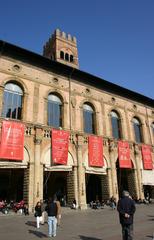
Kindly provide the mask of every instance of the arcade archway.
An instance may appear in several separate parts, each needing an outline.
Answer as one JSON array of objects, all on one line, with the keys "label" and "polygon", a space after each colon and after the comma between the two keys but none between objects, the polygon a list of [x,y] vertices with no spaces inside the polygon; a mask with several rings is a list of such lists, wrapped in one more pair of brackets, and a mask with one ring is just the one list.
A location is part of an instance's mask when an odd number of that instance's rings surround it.
[{"label": "arcade archway", "polygon": [[132,163],[132,167],[131,169],[125,168],[120,168],[119,165],[119,161],[118,159],[116,163],[117,175],[117,179],[118,187],[119,197],[121,197],[123,189],[124,190],[125,190],[129,191],[130,195],[135,199],[137,198],[136,188],[135,175],[135,170],[133,166],[133,161]]},{"label": "arcade archway", "polygon": [[45,171],[44,174],[44,191],[43,196],[44,194],[44,199],[49,199],[47,198],[51,197],[56,194],[57,198],[61,201],[63,201],[63,198],[66,202],[67,200],[67,178],[68,172],[57,172]]},{"label": "arcade archway", "polygon": [[99,175],[91,174],[86,174],[86,191],[87,203],[91,203],[89,202],[94,201],[98,200],[101,201],[102,199],[102,188],[101,179]]},{"label": "arcade archway", "polygon": [[12,200],[16,202],[21,201],[23,198],[23,192],[24,174],[24,170],[22,169],[0,169],[0,199],[6,200],[8,203],[11,199]]}]

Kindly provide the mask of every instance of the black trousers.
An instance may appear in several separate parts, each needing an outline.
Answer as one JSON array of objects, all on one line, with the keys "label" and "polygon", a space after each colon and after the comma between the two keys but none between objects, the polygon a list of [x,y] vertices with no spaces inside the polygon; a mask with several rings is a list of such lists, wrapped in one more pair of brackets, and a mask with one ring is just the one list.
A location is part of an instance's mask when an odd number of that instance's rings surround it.
[{"label": "black trousers", "polygon": [[122,239],[125,240],[133,240],[133,224],[129,224],[129,225],[122,224],[121,227],[122,225]]}]

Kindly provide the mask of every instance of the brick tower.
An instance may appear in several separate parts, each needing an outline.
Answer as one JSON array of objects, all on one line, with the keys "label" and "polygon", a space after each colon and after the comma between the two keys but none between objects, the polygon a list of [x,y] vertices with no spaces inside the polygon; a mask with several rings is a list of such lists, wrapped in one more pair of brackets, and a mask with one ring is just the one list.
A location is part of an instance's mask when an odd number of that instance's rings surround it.
[{"label": "brick tower", "polygon": [[75,68],[79,68],[78,57],[77,42],[76,38],[71,36],[70,34],[66,34],[65,32],[62,32],[58,29],[55,30],[55,31],[46,43],[43,50],[43,56],[44,56],[55,61],[60,62],[64,64],[68,65]]}]

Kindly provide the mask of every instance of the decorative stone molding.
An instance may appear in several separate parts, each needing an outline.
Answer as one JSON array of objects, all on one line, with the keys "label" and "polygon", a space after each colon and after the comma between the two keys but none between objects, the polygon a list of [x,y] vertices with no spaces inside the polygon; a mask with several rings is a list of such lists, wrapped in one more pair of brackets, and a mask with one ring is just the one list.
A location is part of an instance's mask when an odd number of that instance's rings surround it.
[{"label": "decorative stone molding", "polygon": [[27,136],[31,136],[32,132],[32,127],[28,127],[28,125],[25,130],[25,135]]},{"label": "decorative stone molding", "polygon": [[43,132],[44,138],[51,138],[51,130],[47,129],[44,129],[44,134]]},{"label": "decorative stone molding", "polygon": [[54,84],[58,84],[59,82],[58,78],[54,77],[52,80],[52,81]]},{"label": "decorative stone molding", "polygon": [[88,95],[92,94],[91,93],[91,90],[88,88],[85,89],[85,94]]},{"label": "decorative stone molding", "polygon": [[111,99],[112,104],[115,104],[116,102],[116,100],[113,96]]},{"label": "decorative stone molding", "polygon": [[114,150],[116,146],[115,141],[113,140],[109,140],[109,150],[110,152],[114,151]]},{"label": "decorative stone molding", "polygon": [[71,144],[72,144],[76,145],[77,143],[76,135],[74,134],[70,134],[69,140]]},{"label": "decorative stone molding", "polygon": [[20,72],[22,68],[20,68],[22,67],[16,64],[14,66],[13,64],[12,70],[15,72]]},{"label": "decorative stone molding", "polygon": [[109,146],[109,142],[108,139],[104,138],[103,139],[103,146],[107,146],[105,147]]},{"label": "decorative stone molding", "polygon": [[76,105],[76,99],[75,98],[71,98],[71,104],[74,109]]},{"label": "decorative stone molding", "polygon": [[135,155],[139,155],[140,152],[138,144],[134,144],[134,151]]},{"label": "decorative stone molding", "polygon": [[136,112],[137,108],[137,107],[134,103],[133,107],[133,111],[134,109]]},{"label": "decorative stone molding", "polygon": [[83,140],[86,145],[88,142],[88,136],[84,136],[84,140]]},{"label": "decorative stone molding", "polygon": [[83,145],[84,141],[84,138],[82,134],[78,135],[80,134],[77,135],[77,140],[78,146],[79,146]]},{"label": "decorative stone molding", "polygon": [[38,138],[40,137],[38,137],[34,139],[34,143],[37,145],[40,145],[42,142],[42,137]]}]

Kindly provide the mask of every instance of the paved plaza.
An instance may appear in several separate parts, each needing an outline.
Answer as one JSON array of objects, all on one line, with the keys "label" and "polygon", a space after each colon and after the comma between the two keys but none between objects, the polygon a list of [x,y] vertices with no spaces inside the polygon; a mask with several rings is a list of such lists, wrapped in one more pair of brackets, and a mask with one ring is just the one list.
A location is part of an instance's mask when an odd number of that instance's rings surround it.
[{"label": "paved plaza", "polygon": [[[112,210],[107,207],[104,209],[96,210],[90,209],[82,211],[76,210],[66,209],[68,208],[63,209],[62,222],[60,227],[58,227],[57,235],[56,240],[117,240],[121,240],[121,228],[119,223],[118,214],[116,210]],[[35,224],[35,219],[33,215],[27,216],[16,215],[0,215],[0,240],[35,240],[48,239],[48,228],[47,223],[39,228],[41,229],[36,229]],[[154,227],[154,204],[149,205],[137,205],[137,210],[135,215],[134,234],[134,240],[140,240],[153,239]]]}]

